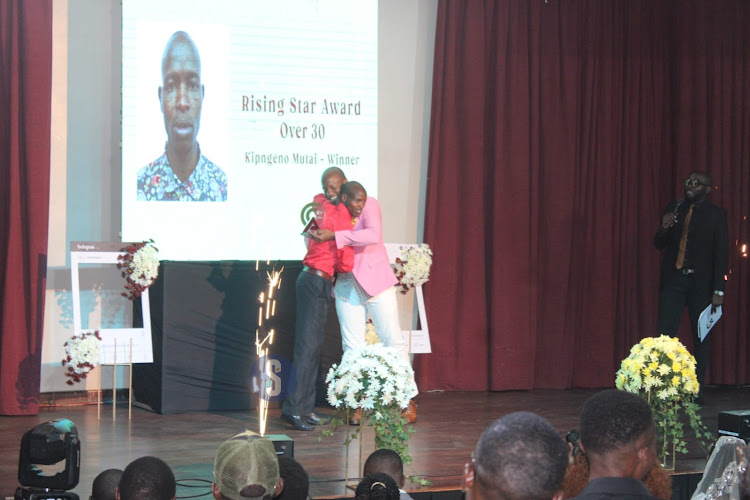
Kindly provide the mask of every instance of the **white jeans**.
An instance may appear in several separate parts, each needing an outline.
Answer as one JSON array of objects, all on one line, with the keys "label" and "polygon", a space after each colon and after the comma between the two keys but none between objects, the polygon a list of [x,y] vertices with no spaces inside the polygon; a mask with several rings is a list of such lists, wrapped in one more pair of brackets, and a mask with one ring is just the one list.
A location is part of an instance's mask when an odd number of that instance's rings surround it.
[{"label": "white jeans", "polygon": [[372,297],[364,303],[353,303],[337,297],[335,303],[341,329],[343,352],[365,345],[367,316],[368,312],[381,342],[384,346],[396,348],[405,362],[411,366],[408,344],[403,339],[399,323],[396,287],[390,287],[378,295]]}]

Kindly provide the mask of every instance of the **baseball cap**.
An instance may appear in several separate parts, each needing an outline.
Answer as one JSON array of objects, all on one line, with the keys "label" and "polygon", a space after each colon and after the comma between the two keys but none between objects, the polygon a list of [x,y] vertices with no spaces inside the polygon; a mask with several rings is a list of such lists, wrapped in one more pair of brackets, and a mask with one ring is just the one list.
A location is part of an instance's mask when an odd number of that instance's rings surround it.
[{"label": "baseball cap", "polygon": [[249,430],[234,436],[220,445],[217,451],[214,466],[214,478],[219,490],[224,497],[231,500],[259,500],[272,498],[274,494],[274,488],[279,482],[279,468],[277,456],[273,444],[270,440]]}]

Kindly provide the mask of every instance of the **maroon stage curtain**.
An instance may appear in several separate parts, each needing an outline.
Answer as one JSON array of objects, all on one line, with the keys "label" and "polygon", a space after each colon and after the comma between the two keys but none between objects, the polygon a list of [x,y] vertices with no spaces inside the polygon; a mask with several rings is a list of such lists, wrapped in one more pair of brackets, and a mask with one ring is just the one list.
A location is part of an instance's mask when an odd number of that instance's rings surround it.
[{"label": "maroon stage curtain", "polygon": [[[656,334],[659,253],[651,245],[664,205],[682,194],[681,181],[692,170],[710,170],[717,186],[712,200],[729,211],[731,271],[722,319],[714,330],[709,382],[728,384],[750,383],[748,328],[749,284],[747,258],[740,257],[738,244],[747,243],[750,191],[750,3],[741,1],[555,0],[443,1],[439,4],[436,39],[425,236],[434,251],[434,265],[425,291],[433,354],[417,357],[416,368],[421,389],[492,390],[614,386],[614,373],[634,342]],[[680,338],[692,349],[685,316]]]},{"label": "maroon stage curtain", "polygon": [[26,415],[38,413],[46,265],[49,200],[51,77],[52,51],[52,0],[0,0],[0,145],[0,272],[2,276],[0,295],[0,415]]}]

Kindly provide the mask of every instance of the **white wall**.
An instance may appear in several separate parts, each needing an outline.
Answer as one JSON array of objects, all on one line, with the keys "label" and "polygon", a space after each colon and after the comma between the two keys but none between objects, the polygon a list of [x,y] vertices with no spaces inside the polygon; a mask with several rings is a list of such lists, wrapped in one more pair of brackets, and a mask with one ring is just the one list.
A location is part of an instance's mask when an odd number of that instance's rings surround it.
[{"label": "white wall", "polygon": [[[121,16],[119,0],[55,0],[53,17],[53,72],[50,218],[47,283],[42,364],[41,392],[50,392],[98,388],[96,378],[73,387],[66,385],[60,361],[64,354],[63,344],[72,334],[69,249],[70,241],[120,241],[120,144]],[[383,210],[384,240],[391,242],[422,242],[427,156],[437,0],[379,0],[379,196]],[[130,322],[130,310],[117,299],[120,284],[115,277],[91,270],[85,277],[91,286],[81,297],[91,320]],[[103,387],[111,387],[111,371],[103,371]]]},{"label": "white wall", "polygon": [[384,223],[384,240],[388,242],[422,242],[428,153],[435,29],[437,13],[437,0],[404,1],[400,0],[379,0],[379,144],[379,193]]}]

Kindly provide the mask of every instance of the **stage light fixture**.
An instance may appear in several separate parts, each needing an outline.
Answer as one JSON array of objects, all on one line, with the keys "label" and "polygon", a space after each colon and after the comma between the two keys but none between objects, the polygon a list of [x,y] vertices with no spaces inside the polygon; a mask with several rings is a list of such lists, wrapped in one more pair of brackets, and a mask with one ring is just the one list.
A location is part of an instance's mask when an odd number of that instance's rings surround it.
[{"label": "stage light fixture", "polygon": [[67,419],[60,419],[42,423],[25,433],[21,441],[18,471],[18,479],[22,486],[17,489],[14,496],[15,500],[79,500],[78,494],[67,491],[78,485],[80,466],[80,443],[77,430],[73,422]]}]

